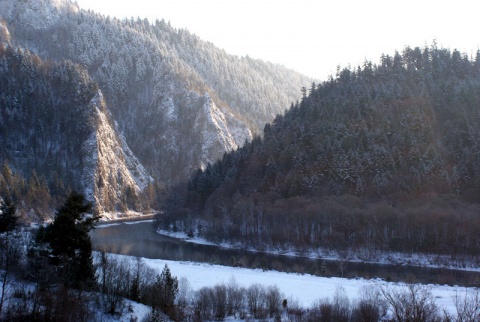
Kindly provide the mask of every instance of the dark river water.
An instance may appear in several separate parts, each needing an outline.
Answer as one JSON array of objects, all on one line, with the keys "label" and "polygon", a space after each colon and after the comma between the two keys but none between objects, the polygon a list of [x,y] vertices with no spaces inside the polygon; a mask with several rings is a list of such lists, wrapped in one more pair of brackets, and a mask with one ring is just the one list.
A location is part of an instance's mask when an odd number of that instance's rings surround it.
[{"label": "dark river water", "polygon": [[205,262],[230,266],[238,266],[290,272],[306,273],[321,276],[335,276],[351,278],[361,277],[366,278],[382,278],[389,281],[399,281],[469,286],[480,286],[480,273],[472,272],[399,265],[374,264],[368,263],[349,262],[279,255],[235,249],[224,248],[216,246],[195,244],[161,235],[156,233],[152,222],[141,222],[139,223],[123,223],[106,227],[97,228],[91,232],[93,246],[95,250],[104,250],[108,252],[155,259],[183,261]]}]

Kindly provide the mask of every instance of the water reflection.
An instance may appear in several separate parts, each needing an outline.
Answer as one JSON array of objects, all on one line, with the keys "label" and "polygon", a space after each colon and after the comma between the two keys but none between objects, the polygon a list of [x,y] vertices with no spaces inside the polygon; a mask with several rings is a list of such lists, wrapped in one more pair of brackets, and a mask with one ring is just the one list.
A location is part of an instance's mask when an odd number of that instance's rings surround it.
[{"label": "water reflection", "polygon": [[141,222],[134,224],[120,224],[96,229],[91,232],[93,246],[95,250],[104,250],[114,253],[156,259],[183,261],[205,262],[230,266],[236,266],[267,269],[290,272],[307,273],[322,276],[342,276],[350,278],[362,277],[367,278],[382,278],[386,280],[442,284],[475,286],[480,285],[480,273],[418,267],[408,267],[400,265],[369,264],[285,256],[268,254],[260,252],[252,252],[244,250],[227,249],[215,246],[194,244],[157,234],[151,222]]}]

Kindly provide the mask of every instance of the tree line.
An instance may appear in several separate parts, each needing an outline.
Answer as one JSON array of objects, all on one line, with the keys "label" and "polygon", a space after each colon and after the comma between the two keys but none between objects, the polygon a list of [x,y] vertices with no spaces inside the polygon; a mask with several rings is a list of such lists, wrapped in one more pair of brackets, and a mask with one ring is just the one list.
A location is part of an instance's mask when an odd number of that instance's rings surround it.
[{"label": "tree line", "polygon": [[[0,194],[13,200],[25,218],[45,220],[51,218],[55,209],[61,205],[69,191],[93,191],[88,197],[92,201],[97,200],[95,207],[97,211],[142,211],[158,207],[156,195],[161,191],[161,187],[147,178],[142,190],[136,187],[137,183],[123,178],[135,171],[136,177],[149,176],[137,170],[142,168],[131,153],[127,155],[116,132],[113,139],[100,136],[117,131],[109,116],[109,111],[101,102],[93,103],[96,99],[100,100],[98,84],[91,80],[85,68],[69,61],[55,62],[43,60],[37,55],[23,48],[0,44],[0,138]],[[129,157],[130,167],[127,173],[113,169],[112,164],[102,161],[101,156],[108,153],[108,149],[122,149],[123,154],[119,159],[118,164]]]},{"label": "tree line", "polygon": [[338,69],[336,76],[322,83],[303,89],[303,98],[297,102],[283,115],[278,115],[272,124],[265,125],[263,138],[257,137],[192,176],[188,183],[175,187],[165,200],[163,212],[159,217],[159,225],[166,229],[178,229],[217,242],[221,241],[286,249],[324,249],[370,253],[394,251],[442,254],[454,259],[463,256],[477,258],[479,241],[476,232],[480,224],[477,218],[480,186],[478,150],[480,93],[480,52],[473,58],[459,52],[437,47],[435,43],[430,47],[407,48],[393,56],[383,55],[378,65],[368,61],[357,68]]},{"label": "tree line", "polygon": [[[48,1],[38,5],[43,9],[39,11],[29,3],[9,1],[14,4],[0,14],[5,26],[10,32],[11,42],[35,51],[45,59],[56,61],[69,60],[85,68],[91,78],[97,82],[106,100],[113,117],[133,152],[153,177],[163,184],[171,184],[183,180],[202,164],[220,157],[225,149],[219,139],[214,139],[212,152],[205,156],[202,149],[207,138],[203,131],[214,137],[215,131],[204,122],[205,114],[203,108],[206,92],[228,119],[228,126],[237,130],[238,146],[246,138],[250,138],[249,131],[259,133],[265,122],[271,121],[272,116],[283,110],[284,105],[299,97],[298,88],[311,82],[310,78],[299,74],[282,66],[249,58],[230,55],[186,30],[174,28],[164,20],[149,21],[145,19],[119,19],[105,16],[79,8],[76,4],[67,4],[60,9]],[[56,12],[48,17],[43,12]],[[25,27],[24,21],[30,21],[29,27]]]},{"label": "tree line", "polygon": [[[91,204],[86,201],[83,195],[72,192],[57,212],[54,221],[36,232],[23,230],[18,224],[15,206],[10,200],[3,201],[0,208],[0,269],[1,274],[0,305],[0,321],[93,321],[102,320],[106,314],[117,318],[130,313],[126,299],[149,305],[150,311],[143,321],[222,321],[230,317],[244,320],[253,319],[301,321],[399,321],[477,321],[480,316],[480,299],[478,290],[472,289],[458,292],[452,300],[456,310],[455,314],[442,311],[428,287],[414,284],[399,286],[364,287],[356,300],[350,300],[342,287],[338,287],[333,297],[320,299],[308,308],[285,296],[276,285],[266,286],[255,284],[245,287],[238,284],[233,278],[226,284],[219,284],[193,291],[186,277],[178,280],[166,264],[161,273],[145,264],[140,258],[115,257],[106,250],[93,254],[88,233],[99,218],[91,214]],[[131,315],[132,321],[137,318]]]},{"label": "tree line", "polygon": [[136,265],[111,259],[109,254],[102,252],[94,259],[89,233],[100,217],[92,213],[92,204],[88,202],[82,194],[71,192],[67,197],[64,203],[57,211],[53,222],[45,226],[40,226],[36,231],[23,228],[19,223],[14,203],[10,199],[2,200],[0,211],[0,270],[1,274],[0,307],[0,321],[94,321],[100,319],[97,311],[113,315],[121,314],[124,310],[123,299],[127,298],[149,305],[152,309],[152,316],[175,316],[174,302],[178,291],[178,282],[166,265],[160,275],[137,260]]}]

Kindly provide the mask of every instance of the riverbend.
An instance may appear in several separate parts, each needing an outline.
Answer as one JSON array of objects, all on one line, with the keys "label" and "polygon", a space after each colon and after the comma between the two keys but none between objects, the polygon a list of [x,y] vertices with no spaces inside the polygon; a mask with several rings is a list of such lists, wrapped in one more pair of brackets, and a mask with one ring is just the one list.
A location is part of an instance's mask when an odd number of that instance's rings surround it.
[{"label": "riverbend", "polygon": [[153,220],[134,222],[116,222],[112,224],[103,224],[91,232],[93,248],[97,250],[104,250],[108,252],[146,258],[182,261],[203,262],[228,266],[255,268],[288,272],[304,273],[321,276],[333,276],[351,278],[380,278],[390,281],[414,282],[428,284],[443,284],[465,286],[480,286],[480,272],[415,266],[353,262],[296,256],[279,255],[238,249],[224,248],[217,246],[196,244],[158,234],[155,230]]}]

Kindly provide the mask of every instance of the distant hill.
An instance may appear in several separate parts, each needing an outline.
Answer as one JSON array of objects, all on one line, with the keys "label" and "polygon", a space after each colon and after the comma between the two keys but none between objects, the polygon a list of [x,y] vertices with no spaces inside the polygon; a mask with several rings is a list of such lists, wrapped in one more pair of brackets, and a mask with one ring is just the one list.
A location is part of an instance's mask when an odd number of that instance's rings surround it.
[{"label": "distant hill", "polygon": [[[0,40],[4,45],[28,51],[40,59],[51,63],[70,61],[98,87],[115,136],[131,151],[122,151],[138,161],[155,181],[154,186],[159,189],[185,180],[199,167],[204,167],[222,156],[224,152],[235,149],[258,132],[290,103],[300,98],[300,87],[310,83],[311,79],[278,65],[248,58],[232,56],[187,31],[175,29],[163,21],[157,21],[152,24],[145,20],[135,19],[123,20],[107,17],[83,10],[69,0],[40,0],[30,1],[0,0]],[[30,160],[28,170],[11,152],[0,155],[0,163],[8,162],[10,166],[28,179],[32,168],[43,174],[51,190],[54,181],[48,173],[43,173],[43,167]],[[73,172],[61,174],[63,180],[78,175]],[[121,210],[117,207],[102,205],[101,209]],[[23,77],[23,70],[18,70],[18,77]],[[88,186],[86,191],[93,191],[93,186]],[[34,152],[31,157],[38,160]],[[76,93],[62,93],[67,96]],[[82,119],[71,119],[75,122]]]},{"label": "distant hill", "polygon": [[394,56],[382,55],[379,65],[368,61],[361,67],[339,70],[335,78],[304,90],[304,98],[265,127],[263,138],[257,137],[236,151],[224,155],[223,159],[196,173],[189,183],[183,200],[177,195],[166,204],[162,225],[166,228],[174,227],[218,241],[222,240],[274,247],[322,248],[340,250],[380,250],[478,254],[480,239],[475,232],[480,226],[478,215],[480,196],[480,53],[472,59],[463,54],[434,46],[427,48],[407,48]]}]

